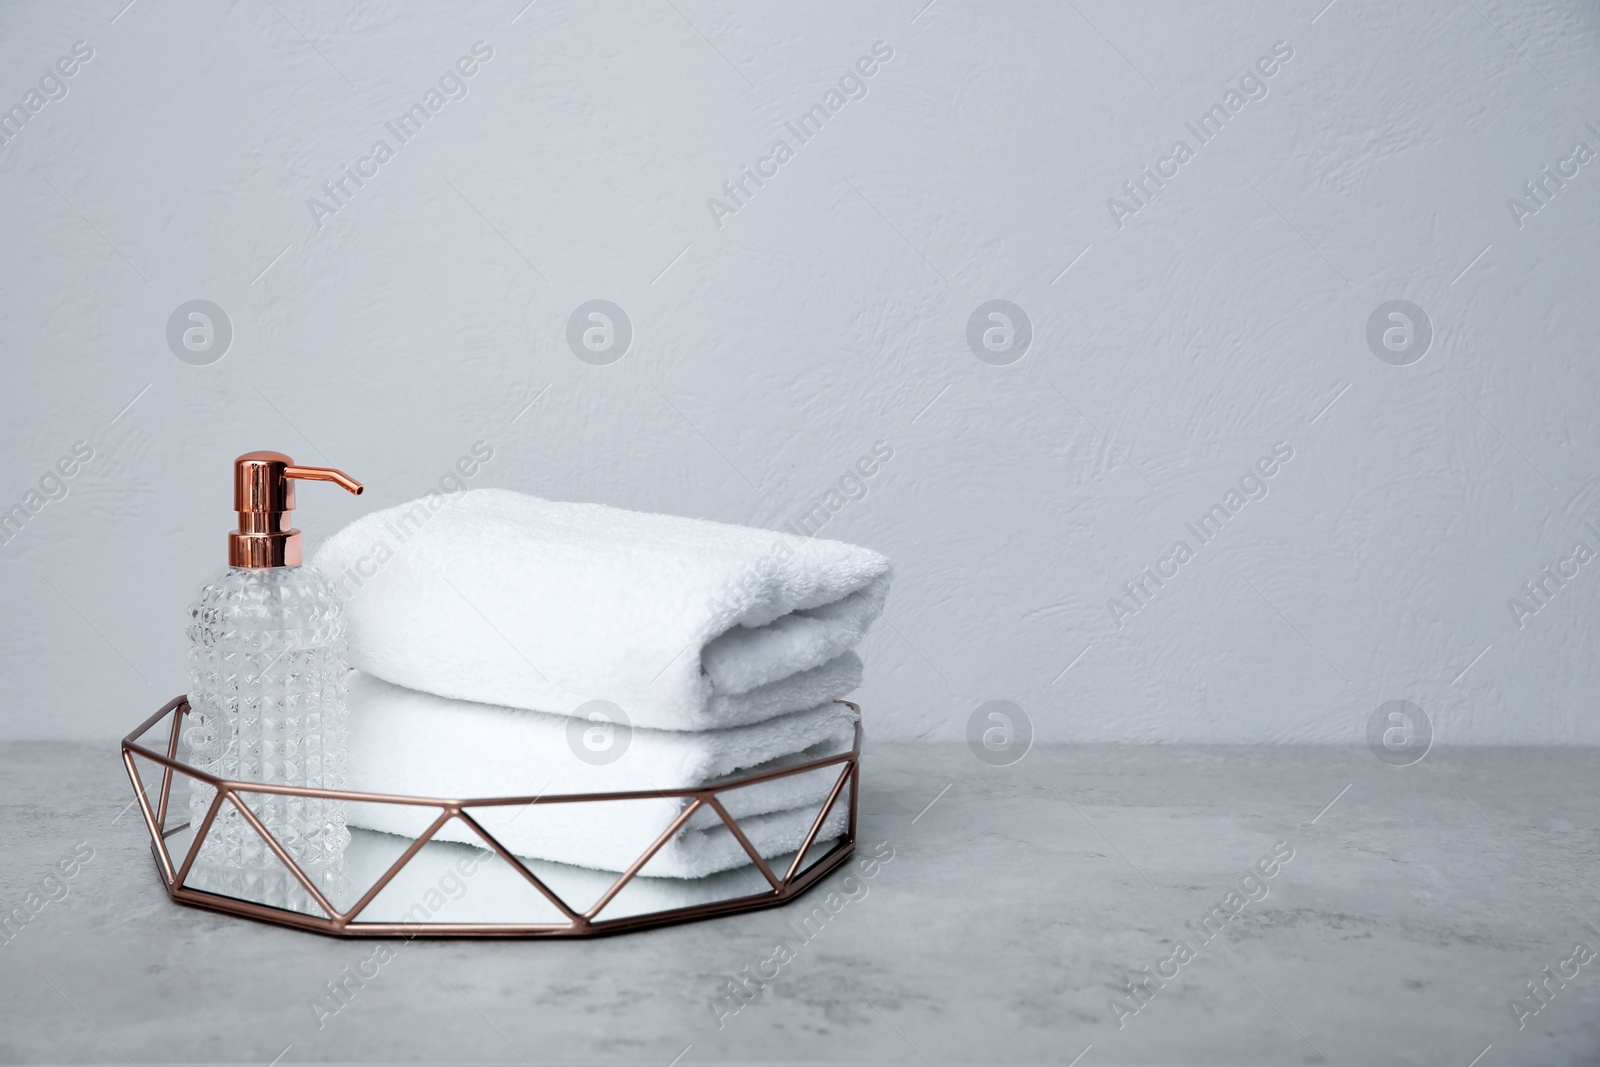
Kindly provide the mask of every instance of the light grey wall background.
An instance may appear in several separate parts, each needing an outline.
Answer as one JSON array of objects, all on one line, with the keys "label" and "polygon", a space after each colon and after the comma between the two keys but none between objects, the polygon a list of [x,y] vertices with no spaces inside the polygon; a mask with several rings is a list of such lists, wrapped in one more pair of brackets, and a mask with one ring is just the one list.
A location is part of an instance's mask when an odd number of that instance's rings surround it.
[{"label": "light grey wall background", "polygon": [[[1028,711],[1040,740],[1358,742],[1379,703],[1404,698],[1426,709],[1441,743],[1597,743],[1596,571],[1576,544],[1599,550],[1596,265],[1600,179],[1600,14],[1577,0],[988,4],[956,0],[746,6],[679,0],[594,5],[555,0],[434,4],[105,2],[9,6],[0,16],[0,103],[29,115],[0,150],[1,506],[38,507],[0,551],[4,737],[115,737],[183,688],[185,608],[199,582],[224,563],[232,456],[262,446],[347,469],[371,486],[359,501],[322,486],[303,490],[300,524],[314,542],[362,512],[426,492],[481,440],[494,452],[470,483],[773,527],[801,517],[878,441],[894,456],[823,530],[888,552],[899,570],[887,622],[868,641],[864,704],[877,737],[956,739],[979,702],[1008,698]],[[604,367],[579,360],[565,340],[569,316],[595,298],[623,308],[634,332],[624,357]],[[225,355],[202,367],[176,358],[168,318],[196,298],[215,302],[233,331]],[[1023,310],[1032,341],[1009,366],[980,361],[966,338],[974,311],[997,298]],[[1415,303],[1432,329],[1425,353],[1369,345],[1368,318],[1392,299]],[[479,43],[492,52],[404,145],[388,127]],[[1107,604],[1182,539],[1194,554],[1146,603]],[[1145,204],[1122,191],[1181,140],[1194,152]],[[793,156],[738,206],[721,191],[782,141]],[[1250,499],[1226,495],[1280,442],[1294,453]],[[1246,95],[1226,96],[1274,45],[1293,55]],[[1243,503],[1206,545],[1186,528],[1214,504]],[[1547,565],[1578,572],[1540,603],[1521,591]],[[377,170],[336,205],[321,189],[348,165]],[[817,103],[840,105],[804,144],[785,126]],[[94,457],[59,485],[45,476],[82,441]],[[876,42],[893,57],[828,99]],[[1207,144],[1187,128],[1216,103],[1229,121]],[[48,76],[80,40],[94,53],[58,83]],[[394,158],[361,164],[381,139]]]}]

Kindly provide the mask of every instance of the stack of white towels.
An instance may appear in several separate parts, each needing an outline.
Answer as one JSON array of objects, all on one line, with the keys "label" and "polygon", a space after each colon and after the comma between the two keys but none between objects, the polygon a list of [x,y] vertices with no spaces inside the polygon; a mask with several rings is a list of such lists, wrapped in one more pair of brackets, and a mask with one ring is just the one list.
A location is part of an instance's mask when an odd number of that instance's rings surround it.
[{"label": "stack of white towels", "polygon": [[[430,498],[365,516],[326,542],[312,564],[341,588],[346,599],[350,657],[348,789],[455,799],[689,788],[846,751],[854,743],[855,714],[838,700],[860,684],[862,665],[854,650],[883,606],[891,577],[887,560],[864,548],[789,534],[486,489]],[[626,870],[690,801],[655,797],[631,801],[476,808],[470,813],[517,855],[608,871]],[[726,793],[720,799],[766,858],[797,850],[842,767],[835,766]],[[750,862],[715,812],[702,808],[650,862],[643,875],[693,879]],[[355,803],[351,825],[416,837],[438,816],[438,809]],[[482,844],[467,826],[452,820],[435,837]],[[821,833],[824,841],[842,833],[847,805],[839,803]]]}]

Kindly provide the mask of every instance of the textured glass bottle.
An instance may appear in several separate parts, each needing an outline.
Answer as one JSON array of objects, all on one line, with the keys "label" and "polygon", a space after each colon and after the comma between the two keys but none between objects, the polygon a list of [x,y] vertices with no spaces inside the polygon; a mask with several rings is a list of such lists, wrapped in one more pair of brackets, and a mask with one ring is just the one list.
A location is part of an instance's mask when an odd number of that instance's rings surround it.
[{"label": "textured glass bottle", "polygon": [[[332,584],[310,567],[231,568],[203,588],[189,615],[191,756],[214,775],[235,780],[334,789],[343,788],[345,728],[345,647],[343,607]],[[336,867],[349,840],[343,802],[265,794],[248,794],[245,801],[308,875]],[[230,803],[221,808],[201,854],[210,864],[249,869],[280,866],[264,842]],[[198,827],[216,791],[200,783],[191,798],[191,820]]]},{"label": "textured glass bottle", "polygon": [[[241,529],[230,536],[230,567],[202,588],[190,611],[190,710],[184,736],[190,761],[220,778],[245,782],[337,789],[344,785],[346,725],[346,649],[343,605],[332,583],[311,567],[300,565],[299,532],[288,529],[294,478],[315,478],[360,486],[338,472],[296,467],[281,453],[259,452],[240,457],[236,464],[236,502]],[[224,800],[206,837],[195,870],[195,887],[297,910],[308,910],[309,898],[233,804]],[[331,899],[340,895],[344,852],[349,840],[344,801],[247,792],[240,797],[314,884]],[[191,825],[199,828],[216,795],[214,788],[193,780],[189,800]]]}]

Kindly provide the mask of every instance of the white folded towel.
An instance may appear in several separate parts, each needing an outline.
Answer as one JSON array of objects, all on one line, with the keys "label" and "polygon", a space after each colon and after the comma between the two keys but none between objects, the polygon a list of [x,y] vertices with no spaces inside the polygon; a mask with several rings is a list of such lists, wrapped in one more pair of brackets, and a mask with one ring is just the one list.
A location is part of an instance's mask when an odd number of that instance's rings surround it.
[{"label": "white folded towel", "polygon": [[[563,716],[449,699],[389,684],[357,670],[350,675],[348,788],[354,791],[458,799],[690,788],[848,751],[854,741],[855,714],[844,704],[830,703],[752,725],[694,732],[638,728],[610,735],[623,754],[610,763],[596,764],[580,758],[583,731],[598,727]],[[514,854],[599,870],[620,871],[631,865],[691,801],[663,797],[634,800],[472,808],[468,812]],[[801,843],[843,767],[835,765],[734,790],[718,797],[765,858],[794,851]],[[642,873],[651,876],[692,878],[748,864],[749,857],[714,811],[703,806],[657,854]],[[356,802],[348,810],[351,825],[415,838],[439,815],[436,809]],[[435,835],[442,840],[482,843],[468,826],[453,820]],[[842,833],[847,797],[835,807],[824,840]]]},{"label": "white folded towel", "polygon": [[428,498],[365,516],[326,541],[312,562],[346,594],[351,664],[392,683],[460,699],[571,715],[592,699],[618,704],[633,726],[696,730],[746,724],[819,705],[859,685],[860,662],[850,653],[883,606],[890,580],[889,562],[876,552],[834,541],[583,503],[552,502],[506,490],[484,489]]}]

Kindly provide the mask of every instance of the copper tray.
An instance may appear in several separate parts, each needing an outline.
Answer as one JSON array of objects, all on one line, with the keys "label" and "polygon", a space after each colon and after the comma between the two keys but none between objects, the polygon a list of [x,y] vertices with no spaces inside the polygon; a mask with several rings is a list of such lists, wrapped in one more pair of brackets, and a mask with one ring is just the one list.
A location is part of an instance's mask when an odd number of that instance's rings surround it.
[{"label": "copper tray", "polygon": [[[771,907],[799,896],[851,856],[856,838],[861,730],[858,719],[853,747],[847,752],[700,788],[602,793],[455,799],[364,793],[223,780],[184,763],[177,755],[182,722],[190,707],[185,695],[169,702],[121,741],[122,757],[150,835],[158,871],[168,895],[176,902],[323,934],[346,937],[564,937],[605,935]],[[512,854],[469,813],[469,808],[656,799],[689,798],[684,810],[587,910],[576,911],[522,860]],[[342,912],[331,903],[239,796],[240,792],[438,808],[438,818],[387,867],[370,888]],[[462,822],[565,917],[561,922],[406,922],[361,920],[361,913],[452,818]],[[600,916],[658,851],[703,807],[713,811],[748,855],[751,865],[769,886],[762,891],[685,906],[643,911],[607,919]],[[187,884],[205,837],[224,802],[232,803],[282,864],[323,914],[311,914],[206,891]],[[719,798],[719,794],[774,779],[803,774],[834,765],[841,769],[802,843],[781,876],[763,858]],[[174,857],[168,840],[189,829],[189,823],[167,825],[176,774],[211,785],[218,791],[185,854]],[[848,787],[848,813],[844,832],[820,858],[804,864],[826,822]],[[139,759],[161,768],[159,789],[152,799],[139,768]],[[170,718],[163,752],[140,742]],[[859,714],[859,705],[840,700]]]}]

